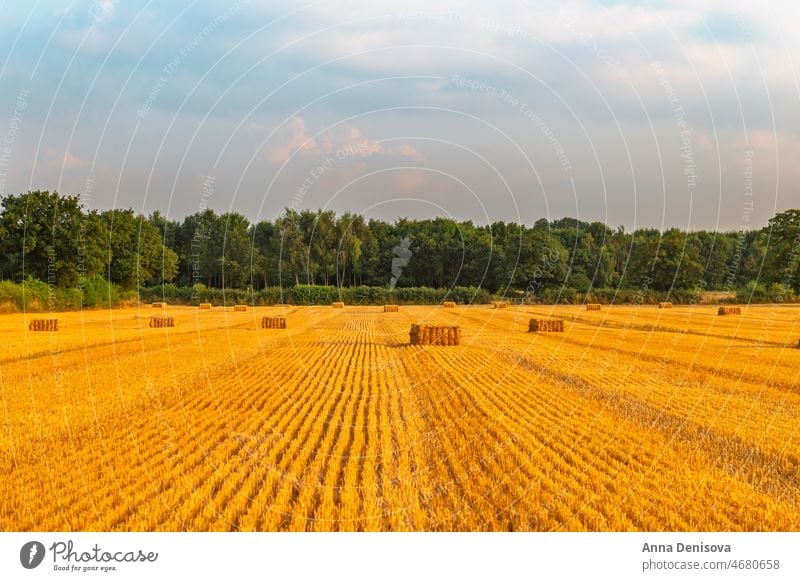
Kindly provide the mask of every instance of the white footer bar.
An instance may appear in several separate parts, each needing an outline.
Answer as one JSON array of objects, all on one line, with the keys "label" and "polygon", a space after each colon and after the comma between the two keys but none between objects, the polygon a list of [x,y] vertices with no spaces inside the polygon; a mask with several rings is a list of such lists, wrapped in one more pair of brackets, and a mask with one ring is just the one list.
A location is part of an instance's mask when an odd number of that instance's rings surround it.
[{"label": "white footer bar", "polygon": [[777,580],[800,579],[800,533],[345,533],[1,533],[0,538],[0,579],[106,579],[116,581],[150,579],[287,579],[336,581],[420,580],[589,579],[740,579]]}]

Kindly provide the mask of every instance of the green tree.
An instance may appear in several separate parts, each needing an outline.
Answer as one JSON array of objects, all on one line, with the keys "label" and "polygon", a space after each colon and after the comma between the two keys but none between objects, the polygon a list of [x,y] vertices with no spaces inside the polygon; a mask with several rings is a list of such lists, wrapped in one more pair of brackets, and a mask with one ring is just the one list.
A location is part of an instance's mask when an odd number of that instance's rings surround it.
[{"label": "green tree", "polygon": [[268,286],[278,284],[278,262],[279,254],[278,243],[275,225],[268,221],[261,221],[254,225],[252,230],[253,244],[257,252],[254,256],[254,260],[260,260],[260,266],[256,267],[256,272],[260,273],[260,279],[253,276],[254,288],[265,288]]},{"label": "green tree", "polygon": [[230,288],[239,288],[252,287],[254,278],[260,280],[262,264],[260,253],[253,243],[249,221],[242,215],[238,213],[221,214],[219,222],[224,226],[222,234],[222,252],[219,258],[223,287]]},{"label": "green tree", "polygon": [[693,288],[703,283],[704,279],[699,250],[696,244],[691,244],[687,234],[677,229],[670,229],[662,234],[655,230],[644,230],[635,232],[630,264],[630,277],[635,281],[634,286],[642,285],[642,281],[649,281],[649,287],[656,290],[665,291],[677,288]]},{"label": "green tree", "polygon": [[780,284],[795,291],[800,291],[800,209],[790,209],[778,214],[770,220],[763,237],[766,254],[764,260],[763,281]]},{"label": "green tree", "polygon": [[104,264],[102,247],[99,242],[104,234],[104,228],[96,213],[84,214],[78,196],[66,196],[46,191],[32,191],[25,194],[5,196],[2,201],[3,209],[0,219],[0,249],[2,253],[2,276],[18,280],[31,276],[61,288],[77,285],[81,276],[90,276],[101,272]]},{"label": "green tree", "polygon": [[119,285],[124,289],[132,289],[147,283],[172,281],[177,273],[178,257],[174,251],[164,247],[162,235],[158,228],[141,215],[137,216],[132,209],[124,210],[115,209],[103,212],[102,217],[106,224],[107,230],[106,248],[107,252],[107,276],[110,281]]},{"label": "green tree", "polygon": [[275,229],[277,234],[275,252],[278,258],[278,280],[282,286],[287,286],[300,284],[304,269],[304,261],[306,257],[306,247],[304,241],[305,237],[301,227],[299,214],[295,209],[287,208],[283,215],[276,220]]}]

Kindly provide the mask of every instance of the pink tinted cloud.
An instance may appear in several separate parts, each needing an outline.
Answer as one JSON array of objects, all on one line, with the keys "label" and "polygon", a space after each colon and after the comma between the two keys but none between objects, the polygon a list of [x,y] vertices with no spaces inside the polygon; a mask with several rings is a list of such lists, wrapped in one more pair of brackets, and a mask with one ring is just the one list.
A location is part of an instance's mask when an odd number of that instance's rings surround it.
[{"label": "pink tinted cloud", "polygon": [[[266,152],[268,159],[277,164],[285,163],[294,153],[305,153],[315,155],[336,155],[338,159],[351,158],[364,158],[376,155],[386,154],[403,156],[420,163],[425,161],[424,155],[407,143],[398,146],[384,147],[380,142],[365,135],[361,129],[346,123],[338,125],[324,132],[315,139],[307,132],[305,120],[299,116],[293,118],[285,129],[279,132],[276,145],[268,146]],[[253,123],[247,128],[250,132],[260,130],[263,126]]]}]

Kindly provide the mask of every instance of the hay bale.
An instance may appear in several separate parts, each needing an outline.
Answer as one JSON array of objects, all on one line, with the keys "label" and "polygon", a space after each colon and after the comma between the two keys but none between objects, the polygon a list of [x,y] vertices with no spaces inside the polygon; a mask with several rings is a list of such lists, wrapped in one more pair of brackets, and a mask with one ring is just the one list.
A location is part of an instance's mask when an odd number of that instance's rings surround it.
[{"label": "hay bale", "polygon": [[491,306],[495,309],[500,309],[507,308],[508,306],[508,302],[506,301],[493,301]]},{"label": "hay bale", "polygon": [[344,308],[344,302],[338,301],[337,302],[333,302],[332,305],[333,308]]},{"label": "hay bale", "polygon": [[741,315],[741,308],[737,306],[720,306],[718,310],[718,316],[727,315]]},{"label": "hay bale", "polygon": [[35,319],[30,322],[29,326],[29,330],[34,331],[58,331],[58,319]]},{"label": "hay bale", "polygon": [[151,316],[150,318],[149,327],[154,328],[173,327],[175,326],[174,317],[160,316]]},{"label": "hay bale", "polygon": [[399,308],[398,305],[384,305],[383,312],[399,312]]},{"label": "hay bale", "polygon": [[601,305],[597,303],[587,303],[586,306],[586,310],[589,311],[600,311],[601,309]]},{"label": "hay bale", "polygon": [[262,317],[261,322],[261,328],[272,329],[287,329],[287,321],[285,317]]},{"label": "hay bale", "polygon": [[234,305],[233,310],[235,312],[243,312],[247,311],[247,305],[241,304],[236,304],[238,305]]},{"label": "hay bale", "polygon": [[444,309],[445,308],[455,308],[456,304],[455,302],[451,301],[444,301],[442,305]]},{"label": "hay bale", "polygon": [[659,302],[658,306],[661,309],[673,308],[673,306],[672,302]]},{"label": "hay bale", "polygon": [[202,310],[211,310],[212,306],[212,304],[210,303],[200,303],[199,305],[199,309]]},{"label": "hay bale", "polygon": [[450,346],[460,345],[461,339],[461,330],[459,326],[441,326],[418,324],[412,324],[410,331],[410,345],[427,345]]},{"label": "hay bale", "polygon": [[564,321],[559,319],[530,319],[528,332],[564,332]]},{"label": "hay bale", "polygon": [[167,307],[167,303],[165,302],[153,302],[152,305],[152,307],[157,308],[165,308]]}]

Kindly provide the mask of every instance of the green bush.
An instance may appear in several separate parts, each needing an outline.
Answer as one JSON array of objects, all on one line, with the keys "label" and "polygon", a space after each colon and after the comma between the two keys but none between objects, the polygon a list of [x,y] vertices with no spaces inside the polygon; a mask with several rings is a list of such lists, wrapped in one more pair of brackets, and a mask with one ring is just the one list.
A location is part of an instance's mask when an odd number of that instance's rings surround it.
[{"label": "green bush", "polygon": [[[350,305],[375,305],[390,304],[413,305],[436,305],[448,300],[463,304],[488,304],[493,298],[492,294],[480,287],[455,287],[448,289],[437,289],[426,287],[401,287],[392,289],[373,286],[341,287],[314,285],[300,285],[287,289],[272,287],[260,290],[209,288],[201,284],[183,287],[168,284],[131,291],[123,291],[100,275],[83,278],[77,288],[52,288],[45,282],[30,277],[22,283],[0,280],[0,312],[67,310],[96,307],[107,308],[118,306],[122,300],[128,302],[139,300],[144,303],[163,300],[171,304],[197,305],[201,302],[209,302],[216,306],[243,304],[262,306],[284,303],[300,305],[328,305],[335,301],[342,301]],[[533,302],[553,304],[581,304],[587,302],[606,304],[654,304],[667,300],[677,304],[693,304],[699,300],[700,290],[682,289],[665,292],[624,288],[593,289],[585,294],[571,288],[558,289],[545,289]],[[738,291],[736,300],[741,303],[795,302],[800,300],[793,290],[774,283],[768,287],[752,282]],[[520,294],[512,292],[500,299],[522,298]]]},{"label": "green bush", "polygon": [[396,299],[396,304],[437,304],[445,301],[446,292],[427,287],[405,287],[403,288],[395,288],[393,295]]},{"label": "green bush", "polygon": [[269,287],[258,291],[255,295],[255,303],[259,305],[270,305],[286,303],[291,303],[291,294],[289,290],[278,287]]},{"label": "green bush", "polygon": [[491,293],[487,290],[480,287],[462,287],[456,286],[449,290],[446,297],[442,297],[442,301],[447,300],[451,300],[461,304],[487,304],[491,302]]},{"label": "green bush", "polygon": [[769,302],[769,297],[765,286],[754,281],[750,281],[744,288],[737,291],[737,298],[740,303],[760,303]]},{"label": "green bush", "polygon": [[571,288],[563,288],[561,289],[546,289],[543,294],[547,303],[558,304],[580,304],[579,296],[576,290]]},{"label": "green bush", "polygon": [[22,310],[23,299],[22,298],[22,286],[11,281],[4,280],[0,282],[0,310],[4,312]]},{"label": "green bush", "polygon": [[438,304],[446,300],[452,300],[462,304],[485,304],[491,302],[491,294],[484,289],[477,287],[455,287],[451,289],[435,289],[424,287],[404,287],[392,289],[373,286],[340,287],[313,285],[297,285],[289,291],[289,303],[300,305],[322,305],[329,304],[335,301],[342,301],[346,304],[359,305],[378,305],[394,303],[399,304]]},{"label": "green bush", "polygon": [[207,302],[217,306],[240,304],[249,304],[259,306],[290,302],[290,291],[277,287],[271,287],[254,292],[244,289],[227,289],[209,288],[202,284],[196,284],[190,287],[179,287],[169,284],[139,289],[139,298],[144,303],[162,300],[172,304],[196,305],[202,302]]},{"label": "green bush", "polygon": [[[56,302],[56,310],[60,311],[71,310],[80,310],[84,305],[84,294],[81,288],[71,287],[64,289],[57,289],[55,294]],[[110,303],[107,298],[104,304],[99,303],[95,306],[101,306],[104,308],[110,308],[118,305],[117,285],[110,285],[112,289],[112,297]]]},{"label": "green bush", "polygon": [[797,298],[794,290],[779,283],[774,283],[767,288],[767,295],[770,301],[776,303],[791,302],[795,302]]},{"label": "green bush", "polygon": [[296,285],[291,290],[292,303],[299,305],[316,305],[329,304],[335,301],[343,300],[347,303],[347,297],[340,297],[337,287],[313,285]]},{"label": "green bush", "polygon": [[51,303],[51,295],[49,287],[47,283],[29,276],[22,284],[23,290],[23,302],[22,306],[23,310],[42,311],[54,310],[56,308],[55,295],[54,290]]},{"label": "green bush", "polygon": [[100,306],[117,306],[119,299],[119,292],[116,286],[107,282],[103,277],[98,276],[83,280],[83,286],[77,287],[63,288],[51,287],[45,282],[29,277],[22,283],[15,283],[11,281],[0,281],[0,312],[19,311],[39,312],[73,310],[77,310],[83,307]]},{"label": "green bush", "polygon": [[84,307],[96,307],[110,308],[119,304],[120,298],[119,288],[100,275],[94,275],[92,276],[83,278],[80,283],[80,293],[82,292],[81,302]]},{"label": "green bush", "polygon": [[341,298],[346,304],[367,305],[387,304],[389,302],[390,290],[382,287],[358,286],[357,287],[341,288],[339,294]]}]

